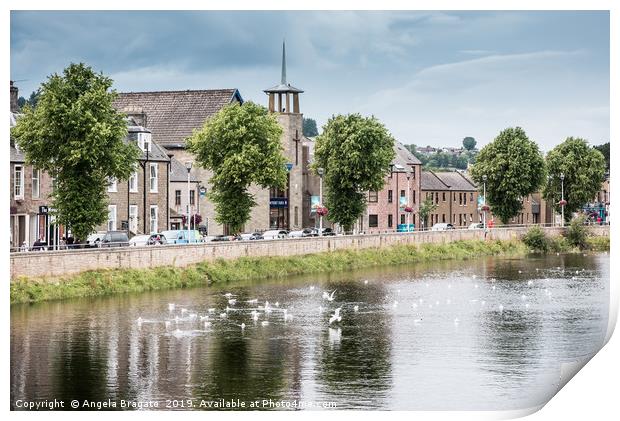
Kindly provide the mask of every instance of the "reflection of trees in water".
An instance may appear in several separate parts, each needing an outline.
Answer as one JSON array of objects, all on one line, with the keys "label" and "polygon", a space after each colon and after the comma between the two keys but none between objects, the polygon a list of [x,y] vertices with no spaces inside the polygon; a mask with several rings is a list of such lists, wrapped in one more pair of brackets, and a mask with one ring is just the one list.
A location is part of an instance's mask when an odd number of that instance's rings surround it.
[{"label": "reflection of trees in water", "polygon": [[[392,340],[391,335],[391,312],[380,306],[384,303],[386,288],[379,282],[364,285],[360,282],[332,284],[328,289],[337,289],[336,302],[325,312],[324,325],[319,331],[316,371],[317,380],[329,400],[340,400],[342,406],[381,406],[380,402],[386,398],[392,382],[391,361]],[[343,319],[339,326],[328,327],[327,320],[335,307],[342,305]],[[352,304],[341,304],[360,302],[360,313],[354,313]],[[373,307],[371,312],[367,313],[369,307]]]}]

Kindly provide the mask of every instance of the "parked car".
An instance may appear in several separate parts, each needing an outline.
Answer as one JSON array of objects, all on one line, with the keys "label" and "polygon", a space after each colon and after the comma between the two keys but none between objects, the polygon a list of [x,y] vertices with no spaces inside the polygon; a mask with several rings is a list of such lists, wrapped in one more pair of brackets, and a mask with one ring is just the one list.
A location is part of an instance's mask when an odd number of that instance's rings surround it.
[{"label": "parked car", "polygon": [[166,230],[161,233],[166,238],[167,244],[177,244],[177,241],[179,237],[181,231],[179,230]]},{"label": "parked car", "polygon": [[[332,228],[323,228],[322,231],[322,236],[334,236],[336,235]],[[318,228],[314,228],[318,236],[320,231]]]},{"label": "parked car", "polygon": [[285,230],[269,230],[263,233],[263,238],[266,239],[276,239],[287,238],[288,232]]},{"label": "parked car", "polygon": [[166,239],[164,235],[159,233],[156,233],[148,235],[137,235],[133,237],[129,240],[129,246],[143,246],[158,245],[162,245],[166,244]]},{"label": "parked car", "polygon": [[188,239],[188,230],[179,230],[177,238],[175,244],[179,244],[196,243],[201,243],[205,241],[203,237],[198,230],[189,230],[189,242]]},{"label": "parked car", "polygon": [[101,243],[101,242],[106,234],[106,232],[97,232],[90,234],[87,238],[85,248],[93,248],[100,247]]},{"label": "parked car", "polygon": [[235,237],[236,242],[237,241],[246,241],[257,240],[261,240],[263,239],[263,235],[259,233],[254,233],[248,234],[250,233],[243,233],[245,234],[240,234]]},{"label": "parked car", "polygon": [[231,236],[225,235],[215,235],[211,240],[211,241],[216,242],[230,241],[231,240]]},{"label": "parked car", "polygon": [[289,238],[298,238],[309,237],[318,236],[318,231],[317,231],[313,228],[304,228],[306,229],[291,231],[287,234]]},{"label": "parked car", "polygon": [[469,225],[468,229],[472,230],[483,229],[484,227],[485,226],[481,223],[473,223]]},{"label": "parked car", "polygon": [[129,246],[129,241],[128,237],[127,232],[123,231],[108,231],[105,235],[101,241],[101,247],[124,247]]},{"label": "parked car", "polygon": [[434,225],[433,225],[431,229],[433,231],[439,231],[454,230],[454,226],[452,224],[446,223],[438,223]]}]

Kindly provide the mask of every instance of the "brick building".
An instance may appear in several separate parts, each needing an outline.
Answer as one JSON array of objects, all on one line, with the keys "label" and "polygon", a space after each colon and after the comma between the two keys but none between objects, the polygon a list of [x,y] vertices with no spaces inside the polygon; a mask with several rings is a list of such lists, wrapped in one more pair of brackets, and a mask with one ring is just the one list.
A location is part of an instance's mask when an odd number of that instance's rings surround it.
[{"label": "brick building", "polygon": [[[398,230],[400,224],[400,230],[406,230],[406,223],[413,225],[412,229],[419,229],[419,203],[421,187],[421,162],[401,144],[396,142],[394,146],[395,157],[390,165],[390,172],[385,179],[385,184],[382,190],[367,192],[367,208],[357,225],[356,230],[362,232],[373,233],[394,231]],[[413,211],[409,214],[404,210],[408,205]]]},{"label": "brick building", "polygon": [[482,222],[482,215],[478,210],[478,192],[474,182],[460,172],[443,172],[423,171],[421,187],[423,200],[430,198],[437,207],[428,217],[424,224],[427,229],[438,223],[448,223],[452,224],[456,227],[465,227],[474,222]]},{"label": "brick building", "polygon": [[[186,164],[179,161],[172,156],[170,163],[169,209],[170,213],[170,229],[181,229],[184,227],[183,220],[183,216],[187,214],[188,201],[190,205],[190,215],[201,214],[199,195],[201,195],[201,188],[205,189],[200,183],[196,176],[196,172],[190,169],[189,194],[188,193],[188,172]],[[204,226],[208,229],[209,221],[203,219],[199,224]]]},{"label": "brick building", "polygon": [[151,132],[129,118],[127,141],[136,143],[142,152],[134,171],[127,181],[110,180],[107,191],[108,199],[108,221],[97,229],[101,231],[112,230],[119,230],[128,231],[130,237],[137,234],[160,232],[169,228],[169,199],[170,159],[166,150],[153,141]]}]

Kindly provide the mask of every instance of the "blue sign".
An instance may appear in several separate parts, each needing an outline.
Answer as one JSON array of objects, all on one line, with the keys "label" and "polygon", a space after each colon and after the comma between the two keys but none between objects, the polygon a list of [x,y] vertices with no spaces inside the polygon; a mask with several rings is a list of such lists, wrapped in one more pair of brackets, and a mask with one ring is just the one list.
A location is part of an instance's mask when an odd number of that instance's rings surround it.
[{"label": "blue sign", "polygon": [[397,232],[413,232],[415,229],[415,224],[398,224],[397,227]]},{"label": "blue sign", "polygon": [[275,198],[270,198],[270,208],[288,208],[288,198],[286,197],[273,197]]},{"label": "blue sign", "polygon": [[290,171],[292,170],[293,166],[293,164],[291,163],[287,163],[286,165],[287,171],[291,172]]}]

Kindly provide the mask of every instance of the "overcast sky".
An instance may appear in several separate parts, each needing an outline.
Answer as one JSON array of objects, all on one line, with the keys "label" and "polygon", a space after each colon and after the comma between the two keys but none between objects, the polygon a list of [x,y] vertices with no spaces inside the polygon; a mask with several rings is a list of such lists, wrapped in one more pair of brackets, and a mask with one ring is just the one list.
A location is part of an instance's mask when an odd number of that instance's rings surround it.
[{"label": "overcast sky", "polygon": [[332,114],[358,112],[379,117],[400,142],[420,145],[458,146],[464,136],[475,136],[480,146],[489,142],[505,127],[520,125],[546,151],[569,136],[584,137],[594,145],[609,141],[609,14],[605,12],[212,12],[55,12],[11,12],[11,78],[16,80],[22,96],[26,97],[50,74],[59,72],[71,62],[84,62],[112,77],[118,91],[238,88],[245,100],[268,104],[263,90],[280,82],[281,40],[286,39],[289,83],[306,91],[301,98],[301,112],[323,125]]}]

